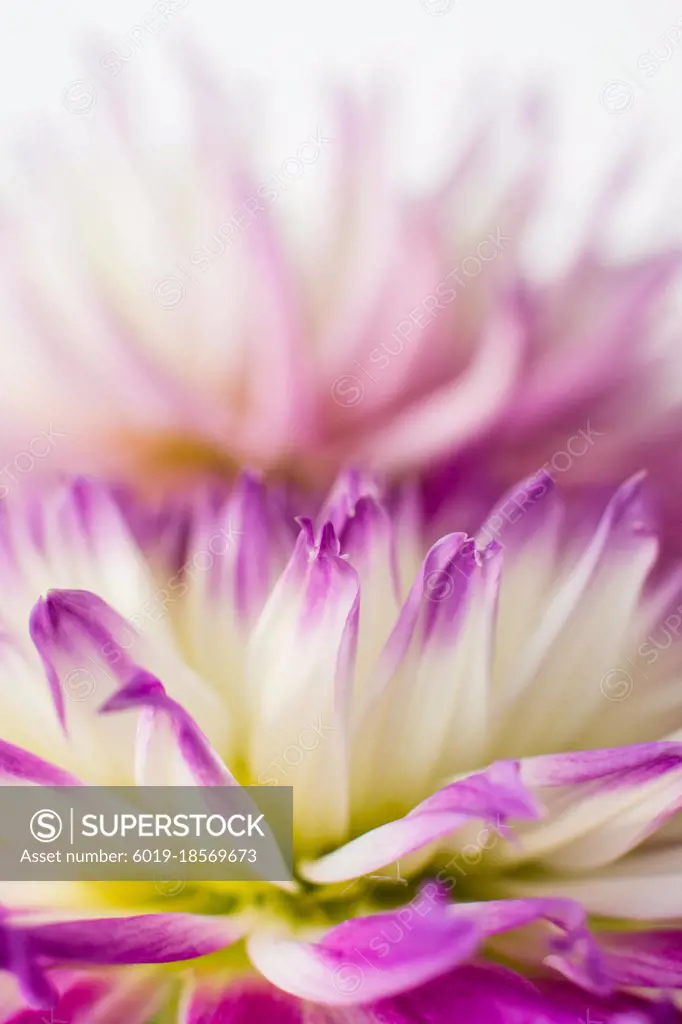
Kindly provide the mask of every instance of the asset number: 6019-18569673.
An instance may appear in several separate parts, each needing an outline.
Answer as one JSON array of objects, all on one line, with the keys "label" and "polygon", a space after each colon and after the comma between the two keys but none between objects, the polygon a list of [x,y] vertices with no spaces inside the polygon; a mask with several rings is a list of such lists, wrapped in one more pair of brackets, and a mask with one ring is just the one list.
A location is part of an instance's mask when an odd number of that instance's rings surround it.
[{"label": "asset number: 6019-18569673", "polygon": [[134,863],[167,863],[172,860],[184,863],[238,863],[242,862],[257,863],[257,851],[253,849],[201,849],[192,848],[174,853],[168,849],[159,850],[145,849],[137,849],[132,857]]}]

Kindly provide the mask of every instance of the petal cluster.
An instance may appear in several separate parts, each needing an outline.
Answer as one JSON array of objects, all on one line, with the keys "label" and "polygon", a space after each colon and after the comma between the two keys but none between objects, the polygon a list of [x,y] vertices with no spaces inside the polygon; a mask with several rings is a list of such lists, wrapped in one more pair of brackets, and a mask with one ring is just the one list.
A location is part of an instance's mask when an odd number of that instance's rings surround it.
[{"label": "petal cluster", "polygon": [[286,1022],[536,1021],[647,1024],[678,1020],[677,993],[682,987],[679,814],[682,803],[682,707],[680,703],[679,576],[654,572],[658,550],[640,477],[568,514],[545,472],[524,481],[502,499],[520,510],[514,522],[494,508],[474,536],[454,531],[428,547],[426,512],[414,496],[354,472],[340,477],[323,506],[295,522],[287,496],[245,476],[230,487],[153,507],[85,480],[11,502],[0,526],[1,565],[7,592],[0,624],[0,781],[6,785],[266,784],[294,786],[295,880],[291,887],[236,885],[234,898],[196,882],[171,895],[150,884],[0,883],[0,1003],[5,1021],[27,1024],[49,1013],[72,1022],[149,1021],[162,1010],[184,1024],[263,1019]]}]

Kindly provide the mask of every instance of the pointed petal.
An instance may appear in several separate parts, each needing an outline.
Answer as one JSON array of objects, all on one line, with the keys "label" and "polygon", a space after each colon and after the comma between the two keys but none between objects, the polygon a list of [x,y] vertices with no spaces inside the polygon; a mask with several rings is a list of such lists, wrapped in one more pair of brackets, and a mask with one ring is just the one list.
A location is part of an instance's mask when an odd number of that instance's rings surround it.
[{"label": "pointed petal", "polygon": [[[496,552],[481,554],[466,534],[452,534],[439,541],[428,553],[375,669],[365,708],[360,706],[354,742],[354,802],[367,815],[358,820],[358,827],[366,829],[385,803],[408,810],[443,778],[465,771],[473,763],[486,763],[492,641],[500,563]],[[450,740],[456,728],[460,741],[454,746]]]},{"label": "pointed petal", "polygon": [[379,827],[362,835],[313,863],[300,865],[301,876],[319,884],[327,884],[357,877],[384,867],[437,840],[450,835],[468,821],[479,819],[497,824],[512,818],[532,818],[538,816],[538,809],[530,793],[520,780],[518,763],[502,761],[485,771],[451,784],[430,797],[403,818]]},{"label": "pointed petal", "polygon": [[338,542],[330,523],[323,527],[319,543],[315,543],[311,522],[305,520],[291,561],[272,592],[250,640],[247,664],[247,682],[251,704],[252,728],[249,757],[252,774],[260,784],[294,785],[296,789],[296,826],[317,845],[344,838],[348,815],[347,750],[348,713],[358,627],[359,589],[356,572],[339,556]]}]

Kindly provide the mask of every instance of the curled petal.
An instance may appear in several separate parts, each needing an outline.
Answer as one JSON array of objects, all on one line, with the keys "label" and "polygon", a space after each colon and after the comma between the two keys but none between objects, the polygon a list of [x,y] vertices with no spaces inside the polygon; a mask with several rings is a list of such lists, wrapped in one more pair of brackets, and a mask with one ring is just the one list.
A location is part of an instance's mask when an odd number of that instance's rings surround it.
[{"label": "curled petal", "polygon": [[319,860],[301,867],[301,874],[309,880],[321,884],[347,880],[384,867],[437,840],[448,836],[471,819],[480,819],[498,824],[512,818],[537,818],[540,811],[531,794],[521,781],[518,763],[504,762],[493,765],[490,769],[449,785],[430,797],[404,817],[367,832]]},{"label": "curled petal", "polygon": [[[209,786],[236,785],[236,781],[191,716],[180,704],[169,697],[160,681],[144,670],[139,670],[132,677],[129,683],[116,692],[99,710],[104,714],[142,708],[150,713],[146,719],[152,729],[160,724],[159,719],[165,717],[169,722],[179,752],[187,767],[192,778],[197,784]],[[146,738],[150,744],[153,737],[147,733]]]},{"label": "curled petal", "polygon": [[[474,925],[450,919],[444,906],[427,895],[416,899],[414,907],[347,921],[328,932],[319,943],[313,944],[255,934],[247,942],[250,957],[257,969],[272,983],[300,998],[331,1005],[352,1005],[381,999],[424,983],[470,957],[476,949],[478,935]],[[411,927],[404,924],[406,914]]]}]

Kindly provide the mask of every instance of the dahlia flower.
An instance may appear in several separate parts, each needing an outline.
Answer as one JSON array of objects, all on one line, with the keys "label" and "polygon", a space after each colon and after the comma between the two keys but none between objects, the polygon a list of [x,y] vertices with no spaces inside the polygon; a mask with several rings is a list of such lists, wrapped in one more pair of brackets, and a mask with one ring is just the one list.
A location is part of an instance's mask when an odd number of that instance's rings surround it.
[{"label": "dahlia flower", "polygon": [[676,995],[682,984],[679,812],[682,796],[679,575],[651,577],[657,547],[639,477],[569,516],[545,472],[526,480],[505,497],[506,515],[490,514],[475,538],[454,531],[426,549],[420,503],[414,492],[391,492],[358,472],[337,481],[319,516],[293,529],[286,502],[252,477],[240,477],[225,495],[212,492],[152,509],[83,480],[40,496],[13,496],[0,527],[3,573],[0,776],[5,785],[117,784],[286,785],[294,787],[295,875],[292,883],[105,884],[82,881],[32,885],[0,881],[0,1004],[4,1022],[129,1022],[343,1024],[473,1021],[500,1024],[644,1024],[681,1020]]},{"label": "dahlia flower", "polygon": [[[644,465],[665,496],[675,491],[682,425],[682,386],[677,331],[669,314],[680,255],[669,250],[618,261],[610,240],[624,169],[606,182],[574,257],[548,275],[531,242],[540,236],[554,254],[562,240],[543,234],[552,145],[538,104],[497,103],[497,114],[460,146],[442,180],[412,188],[389,154],[386,110],[344,98],[269,165],[257,153],[264,122],[249,109],[251,139],[239,121],[237,105],[195,60],[178,95],[190,109],[175,140],[156,130],[156,117],[138,118],[146,88],[134,88],[122,55],[101,57],[85,112],[67,88],[63,99],[72,119],[24,162],[25,212],[18,194],[2,220],[8,258],[0,289],[3,466],[0,495],[17,488],[27,473],[43,468],[122,475],[147,486],[198,472],[226,474],[243,465],[320,488],[349,463],[401,477],[448,468],[456,480],[473,471],[496,501],[503,491],[544,464],[560,482],[617,484]],[[581,428],[602,439],[578,459],[565,446]],[[46,454],[41,435],[50,425],[61,434]]]}]

